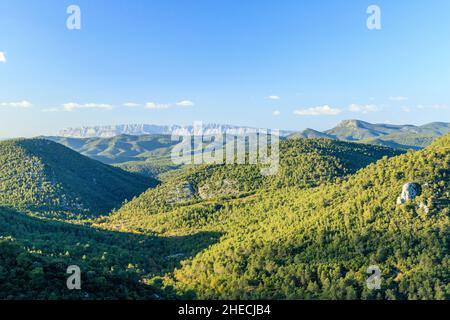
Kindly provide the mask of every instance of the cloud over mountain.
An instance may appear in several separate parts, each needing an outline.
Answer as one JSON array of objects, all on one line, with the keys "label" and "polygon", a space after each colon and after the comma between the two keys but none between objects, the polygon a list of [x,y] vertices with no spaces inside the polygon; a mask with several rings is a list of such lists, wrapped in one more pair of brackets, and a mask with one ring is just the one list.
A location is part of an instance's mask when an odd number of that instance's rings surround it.
[{"label": "cloud over mountain", "polygon": [[342,112],[342,110],[338,108],[333,108],[328,105],[324,105],[324,106],[313,107],[306,109],[299,109],[294,111],[294,114],[301,116],[311,116],[330,115],[336,115]]},{"label": "cloud over mountain", "polygon": [[349,107],[349,111],[354,112],[362,113],[365,114],[379,111],[380,109],[377,105],[371,104],[365,105],[351,104]]},{"label": "cloud over mountain", "polygon": [[63,103],[63,107],[64,111],[72,112],[73,111],[81,109],[93,109],[108,110],[112,109],[112,105],[108,104],[106,104],[100,103],[102,104],[96,103],[81,104],[77,103],[72,102],[64,104]]},{"label": "cloud over mountain", "polygon": [[195,105],[194,102],[193,102],[189,100],[183,100],[176,103],[176,105],[180,107],[191,107]]}]

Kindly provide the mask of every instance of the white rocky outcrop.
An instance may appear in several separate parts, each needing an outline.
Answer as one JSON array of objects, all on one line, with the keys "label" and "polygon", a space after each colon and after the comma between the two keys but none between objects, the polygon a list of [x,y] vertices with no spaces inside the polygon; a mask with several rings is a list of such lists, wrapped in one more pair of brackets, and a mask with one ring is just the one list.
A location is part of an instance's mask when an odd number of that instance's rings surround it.
[{"label": "white rocky outcrop", "polygon": [[401,195],[397,199],[397,204],[403,204],[409,201],[414,200],[419,194],[420,196],[420,191],[421,189],[419,184],[412,182],[408,182],[403,186]]},{"label": "white rocky outcrop", "polygon": [[422,209],[423,209],[424,213],[427,214],[428,214],[430,210],[428,206],[425,203],[421,202],[420,201],[419,208]]}]

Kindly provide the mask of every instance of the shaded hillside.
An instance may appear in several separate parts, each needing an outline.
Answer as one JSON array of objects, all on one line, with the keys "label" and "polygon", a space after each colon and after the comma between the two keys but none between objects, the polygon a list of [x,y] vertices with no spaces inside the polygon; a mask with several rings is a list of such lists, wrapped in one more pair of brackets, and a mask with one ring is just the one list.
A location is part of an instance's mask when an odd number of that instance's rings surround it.
[{"label": "shaded hillside", "polygon": [[[0,207],[0,299],[116,299],[153,299],[170,298],[174,295],[170,289],[162,291],[158,283],[144,284],[141,278],[161,275],[172,270],[178,265],[181,258],[176,254],[182,251],[186,254],[184,258],[191,256],[216,241],[218,235],[213,233],[199,233],[193,236],[167,238],[123,233],[95,229],[90,227],[46,220],[30,217],[18,212]],[[68,290],[66,284],[69,275],[66,271],[72,264],[81,268],[81,290]]]},{"label": "shaded hillside", "polygon": [[377,138],[372,138],[360,141],[363,143],[384,146],[399,149],[406,149],[419,150],[428,146],[433,143],[433,141],[439,138],[438,134],[428,133],[414,133],[416,134],[408,133],[393,133]]},{"label": "shaded hillside", "polygon": [[32,139],[28,140],[12,140],[0,142],[0,204],[42,212],[61,212],[77,214],[107,214],[112,208],[120,206],[125,199],[130,199],[157,184],[156,180],[132,174],[87,158],[59,144],[44,139]]}]

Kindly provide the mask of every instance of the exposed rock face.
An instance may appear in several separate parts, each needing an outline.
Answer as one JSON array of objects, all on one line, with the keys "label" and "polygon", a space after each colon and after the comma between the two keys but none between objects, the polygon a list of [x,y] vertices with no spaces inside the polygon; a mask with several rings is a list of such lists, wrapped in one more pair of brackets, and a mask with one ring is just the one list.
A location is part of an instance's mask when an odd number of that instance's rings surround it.
[{"label": "exposed rock face", "polygon": [[[199,133],[197,128],[193,126],[173,125],[161,126],[159,125],[143,124],[116,125],[72,128],[61,130],[58,134],[58,136],[70,138],[90,138],[97,137],[108,138],[123,135],[141,135],[158,134],[179,136],[196,135],[200,135],[202,134],[206,136],[215,135],[226,132],[240,136],[241,135],[247,135],[255,132],[255,128],[247,127],[242,127],[230,125],[216,124],[209,124],[205,123],[202,127],[202,133]],[[284,130],[279,132],[281,136],[288,136],[294,132]]]},{"label": "exposed rock face", "polygon": [[428,214],[430,210],[428,206],[426,205],[424,204],[426,203],[420,202],[419,207],[421,210],[422,208],[425,214]]},{"label": "exposed rock face", "polygon": [[239,194],[240,192],[237,182],[232,180],[226,179],[222,181],[218,181],[215,183],[208,183],[204,185],[199,188],[199,196],[203,199],[209,199],[217,197],[235,195]]},{"label": "exposed rock face", "polygon": [[195,190],[193,186],[188,182],[186,181],[173,189],[170,193],[169,197],[166,201],[167,204],[171,204],[171,205],[175,204],[189,201],[194,199],[195,197]]},{"label": "exposed rock face", "polygon": [[397,204],[402,204],[415,199],[421,192],[421,188],[419,184],[411,182],[407,183],[403,186],[401,196],[397,198]]}]

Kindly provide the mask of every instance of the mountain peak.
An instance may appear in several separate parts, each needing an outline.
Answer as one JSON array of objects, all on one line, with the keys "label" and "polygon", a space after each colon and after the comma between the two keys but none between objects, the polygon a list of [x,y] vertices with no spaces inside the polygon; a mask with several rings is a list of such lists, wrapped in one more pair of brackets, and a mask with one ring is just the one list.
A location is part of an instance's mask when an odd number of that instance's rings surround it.
[{"label": "mountain peak", "polygon": [[352,119],[342,121],[335,127],[324,132],[340,140],[354,141],[385,137],[389,135],[397,135],[401,134],[408,135],[427,134],[440,135],[444,134],[450,130],[450,124],[440,123],[427,124],[422,126],[406,125],[380,124],[374,124],[359,120]]},{"label": "mountain peak", "polygon": [[354,119],[350,119],[348,120],[344,120],[340,122],[337,126],[338,127],[354,127],[352,128],[364,127],[368,125],[372,125],[370,123],[360,120]]}]

